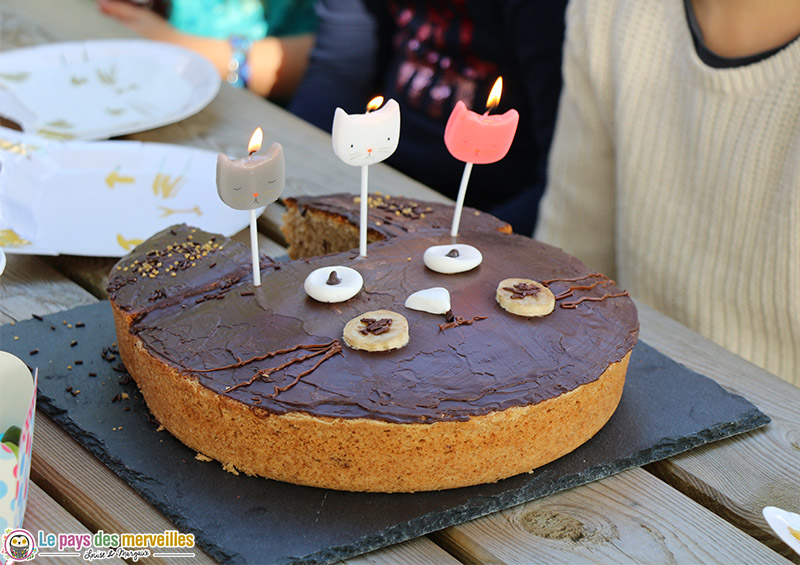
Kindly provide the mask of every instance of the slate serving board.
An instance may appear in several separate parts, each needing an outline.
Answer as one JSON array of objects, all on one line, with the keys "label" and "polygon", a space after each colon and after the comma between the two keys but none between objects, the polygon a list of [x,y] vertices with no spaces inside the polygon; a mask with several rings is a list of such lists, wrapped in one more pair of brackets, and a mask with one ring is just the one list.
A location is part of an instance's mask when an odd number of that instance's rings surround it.
[{"label": "slate serving board", "polygon": [[538,470],[492,484],[432,493],[398,494],[347,493],[293,485],[225,472],[219,463],[195,460],[195,454],[153,421],[134,382],[124,372],[119,356],[106,350],[116,339],[109,303],[103,302],[0,328],[1,347],[39,369],[39,407],[172,521],[181,532],[194,534],[198,545],[219,561],[252,563],[333,562],[450,526],[680,453],[691,448],[763,426],[770,419],[742,397],[727,392],[710,379],[681,366],[641,341],[634,349],[622,400],[612,419],[593,439],[568,455]]}]

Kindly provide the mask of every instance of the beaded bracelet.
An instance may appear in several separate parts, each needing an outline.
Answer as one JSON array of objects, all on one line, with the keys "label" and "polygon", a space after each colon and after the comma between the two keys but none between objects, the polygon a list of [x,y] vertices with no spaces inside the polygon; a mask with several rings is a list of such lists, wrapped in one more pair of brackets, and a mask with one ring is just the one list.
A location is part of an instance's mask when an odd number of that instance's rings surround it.
[{"label": "beaded bracelet", "polygon": [[231,57],[228,63],[228,73],[226,78],[227,82],[233,86],[241,88],[246,88],[249,79],[250,69],[248,62],[248,55],[252,41],[242,36],[231,36],[229,40],[232,52]]}]

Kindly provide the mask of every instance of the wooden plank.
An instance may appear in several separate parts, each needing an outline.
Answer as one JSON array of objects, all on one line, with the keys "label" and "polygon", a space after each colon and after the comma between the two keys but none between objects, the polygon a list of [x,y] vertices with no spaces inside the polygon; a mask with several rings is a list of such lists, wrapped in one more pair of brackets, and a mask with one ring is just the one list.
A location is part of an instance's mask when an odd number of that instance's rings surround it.
[{"label": "wooden plank", "polygon": [[641,469],[632,469],[621,474],[512,508],[441,532],[440,536],[465,551],[455,555],[466,563],[623,563],[789,563],[785,559],[706,509],[683,496]]},{"label": "wooden plank", "polygon": [[[145,501],[129,486],[84,449],[42,412],[37,412],[31,475],[34,481],[53,497],[57,502],[94,532],[101,530],[118,533],[155,533],[179,529]],[[214,563],[213,559],[197,547],[192,563]],[[186,558],[175,558],[164,561],[177,563],[186,562]],[[142,562],[156,563],[161,561],[150,557]]]},{"label": "wooden plank", "polygon": [[648,470],[783,555],[797,560],[798,556],[776,537],[763,518],[762,507],[772,505],[795,511],[800,507],[800,394],[800,388],[781,380],[733,355],[720,346],[682,326],[673,320],[640,303],[641,338],[662,352],[692,369],[709,376],[726,388],[747,398],[773,419],[772,423],[762,429],[703,447],[649,466]]},{"label": "wooden plank", "polygon": [[[32,480],[29,487],[28,499],[23,527],[37,537],[39,531],[49,534],[94,534],[65,510],[37,485]],[[47,548],[40,547],[37,559],[48,564],[61,565],[73,564],[82,560],[78,557],[68,556],[39,555],[43,553],[57,553],[57,548]],[[108,558],[101,562],[113,565],[124,565],[124,560],[116,558]]]},{"label": "wooden plank", "polygon": [[426,537],[416,539],[401,543],[340,562],[350,565],[393,565],[397,564],[410,565],[428,565],[435,564],[440,565],[459,564],[460,562]]},{"label": "wooden plank", "polygon": [[63,255],[59,256],[43,258],[45,262],[59,272],[86,290],[98,299],[103,300],[108,299],[106,289],[108,274],[119,258],[95,257],[85,257],[70,255]]},{"label": "wooden plank", "polygon": [[69,280],[35,256],[21,255],[7,255],[7,265],[4,273],[0,278],[0,323],[7,323],[31,318],[33,314],[43,315],[64,310],[81,305],[94,303],[98,300],[89,293]]},{"label": "wooden plank", "polygon": [[[77,40],[90,38],[95,39],[138,38],[137,34],[100,13],[95,3],[84,0],[60,0],[56,3],[39,0],[1,0],[0,5],[0,29],[2,33],[1,50],[37,45],[43,43]],[[56,19],[58,25],[53,25]]]}]

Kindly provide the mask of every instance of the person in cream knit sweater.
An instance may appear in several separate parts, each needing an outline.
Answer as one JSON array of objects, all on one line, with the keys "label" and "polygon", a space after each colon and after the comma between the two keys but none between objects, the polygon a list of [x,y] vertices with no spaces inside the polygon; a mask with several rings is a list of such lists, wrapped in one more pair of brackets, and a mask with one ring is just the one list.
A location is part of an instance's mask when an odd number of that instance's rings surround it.
[{"label": "person in cream knit sweater", "polygon": [[572,0],[568,8],[563,70],[564,84],[550,161],[549,182],[540,210],[536,237],[568,251],[629,289],[633,296],[785,380],[800,386],[800,39],[800,3],[795,0],[665,0],[657,2],[630,0]]}]

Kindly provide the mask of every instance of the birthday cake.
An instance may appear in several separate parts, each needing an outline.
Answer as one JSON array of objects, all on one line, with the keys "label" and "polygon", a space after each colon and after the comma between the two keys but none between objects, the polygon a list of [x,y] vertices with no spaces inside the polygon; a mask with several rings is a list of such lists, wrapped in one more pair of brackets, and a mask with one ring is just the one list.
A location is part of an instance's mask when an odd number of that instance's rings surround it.
[{"label": "birthday cake", "polygon": [[[282,231],[289,245],[288,254],[291,259],[316,256],[346,251],[359,247],[359,213],[360,197],[351,194],[341,193],[323,196],[288,197],[284,200],[287,210],[283,217]],[[376,193],[368,197],[368,222],[367,241],[371,243],[393,237],[430,230],[450,229],[453,217],[453,206],[445,204]],[[468,231],[487,229],[511,234],[512,226],[491,215],[466,206],[462,212],[461,229]]]},{"label": "birthday cake", "polygon": [[[174,226],[143,243],[111,269],[109,291],[122,358],[156,419],[186,445],[222,463],[227,469],[298,484],[352,491],[407,492],[453,488],[495,481],[535,469],[571,451],[591,438],[611,417],[621,397],[628,360],[638,336],[635,304],[614,283],[561,251],[526,237],[489,230],[461,232],[459,242],[477,247],[484,257],[479,267],[452,276],[435,272],[424,265],[423,256],[431,245],[451,245],[446,232],[410,233],[370,245],[367,258],[352,252],[278,264],[262,257],[262,285],[254,288],[247,246],[186,226]],[[306,295],[304,283],[312,272],[325,268],[352,268],[363,276],[363,288],[350,299],[335,303],[320,302]],[[444,287],[450,296],[449,313],[433,314],[404,306],[410,294],[435,287]],[[505,309],[517,295],[552,295],[551,312],[534,318]],[[395,339],[402,328],[407,334],[387,351],[364,350],[360,341]],[[548,291],[537,291],[532,284],[504,281],[515,276],[535,281]]]}]

